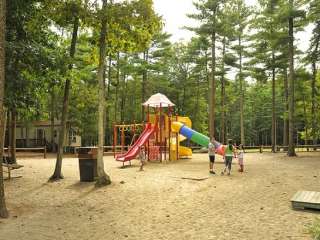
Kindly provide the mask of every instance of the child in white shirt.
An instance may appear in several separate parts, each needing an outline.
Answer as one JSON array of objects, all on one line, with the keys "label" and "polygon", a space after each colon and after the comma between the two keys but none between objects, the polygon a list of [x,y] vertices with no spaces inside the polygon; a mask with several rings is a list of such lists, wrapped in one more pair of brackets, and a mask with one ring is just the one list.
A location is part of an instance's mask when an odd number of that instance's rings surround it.
[{"label": "child in white shirt", "polygon": [[238,156],[239,170],[237,171],[242,172],[244,171],[244,148],[242,144],[240,144],[239,147]]}]

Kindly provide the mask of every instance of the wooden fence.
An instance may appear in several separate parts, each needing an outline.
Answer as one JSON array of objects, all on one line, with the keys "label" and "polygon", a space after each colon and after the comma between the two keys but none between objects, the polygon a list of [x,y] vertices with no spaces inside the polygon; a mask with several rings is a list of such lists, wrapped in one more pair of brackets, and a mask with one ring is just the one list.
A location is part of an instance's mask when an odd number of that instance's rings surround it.
[{"label": "wooden fence", "polygon": [[[44,147],[28,148],[16,148],[16,152],[37,152],[41,151],[41,156],[43,153],[43,157],[46,158],[47,156],[47,151],[46,146],[42,146]],[[10,153],[10,148],[4,148],[4,153],[7,154],[7,157]]]},{"label": "wooden fence", "polygon": [[[266,146],[262,145],[258,146],[244,146],[245,152],[261,152],[259,153],[268,152],[272,152],[272,146],[270,145]],[[296,145],[295,147],[295,151],[298,152],[303,152],[316,151],[320,150],[320,145]],[[279,153],[283,152],[287,152],[288,148],[288,146],[276,146],[276,152]]]},{"label": "wooden fence", "polygon": [[[244,146],[245,152],[248,153],[253,152],[251,153],[258,152],[262,153],[265,152],[272,152],[272,146],[270,145],[261,145],[257,146]],[[297,145],[296,144],[295,149],[297,152],[303,152],[316,151],[320,150],[320,145]],[[280,153],[283,152],[287,152],[288,146],[276,146],[276,152]],[[199,152],[206,152],[206,150],[203,147],[199,146],[192,146],[191,149],[196,151]],[[205,150],[201,151],[201,149],[203,149]]]},{"label": "wooden fence", "polygon": [[[115,146],[104,146],[104,155],[107,156],[111,156],[119,154],[124,153],[131,147],[129,146],[124,146],[119,145]],[[270,145],[262,145],[258,146],[245,146],[244,148],[246,153],[255,153],[272,152],[272,146]],[[316,151],[320,151],[320,145],[296,145],[294,149],[298,152]],[[193,146],[189,147],[195,152],[202,153],[208,152],[206,151],[208,150],[200,146]],[[276,146],[276,152],[279,153],[283,152],[287,152],[288,146]],[[79,147],[75,147],[74,150],[74,154],[77,154]],[[33,148],[29,148],[27,149],[31,149]],[[115,148],[115,153],[114,151]]]}]

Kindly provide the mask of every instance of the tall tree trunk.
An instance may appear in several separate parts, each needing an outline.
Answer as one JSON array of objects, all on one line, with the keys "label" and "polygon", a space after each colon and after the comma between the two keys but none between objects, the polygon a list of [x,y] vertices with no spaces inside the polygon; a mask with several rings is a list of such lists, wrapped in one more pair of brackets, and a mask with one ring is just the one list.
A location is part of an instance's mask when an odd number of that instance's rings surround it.
[{"label": "tall tree trunk", "polygon": [[[274,154],[276,151],[276,121],[275,102],[275,77],[276,72],[275,65],[275,52],[274,47],[271,43],[272,53],[271,60],[272,68],[271,66],[272,74],[272,120],[271,127],[272,125],[271,134],[271,150]],[[271,14],[270,20],[271,24],[270,29],[270,34],[272,38],[274,35],[274,27],[272,23],[273,23],[273,16],[276,2],[274,1],[270,1],[270,11],[272,15]]]},{"label": "tall tree trunk", "polygon": [[[292,15],[291,14],[288,21],[289,29],[288,34],[289,32],[289,79],[288,83],[289,87],[288,91],[289,95],[288,99],[289,101],[289,133],[288,152],[288,156],[296,156],[295,150],[294,137],[294,34],[293,30],[294,26],[293,24],[294,20]],[[293,10],[293,0],[289,0],[289,8]]]},{"label": "tall tree trunk", "polygon": [[[6,125],[6,117],[7,115],[3,105],[3,96],[4,96],[2,86],[3,80],[2,82],[2,77],[1,75],[3,75],[0,70],[0,105],[0,116],[0,218],[7,218],[9,215],[6,207],[5,196],[4,188],[3,175],[3,165],[2,167],[3,160],[4,150],[3,152],[4,146],[5,137]],[[1,62],[2,60],[2,55],[1,50],[3,45],[1,43],[1,39],[0,41],[0,68],[3,66]],[[1,0],[0,2],[0,13],[1,11]],[[0,14],[0,19],[1,17],[1,12]]]},{"label": "tall tree trunk", "polygon": [[209,49],[206,49],[205,56],[205,64],[204,62],[205,66],[205,76],[207,84],[209,84],[210,80],[208,79],[210,79],[208,67],[208,60],[209,56],[208,56],[209,54],[207,50]]},{"label": "tall tree trunk", "polygon": [[12,120],[11,119],[12,117],[10,109],[8,109],[7,114],[7,118],[6,122],[8,133],[7,140],[8,148],[12,147],[11,146],[11,145],[12,139],[11,141],[12,135],[12,131],[11,124]]},{"label": "tall tree trunk", "polygon": [[186,105],[186,100],[187,102],[186,95],[186,87],[188,79],[188,70],[186,70],[185,74],[184,72],[184,77],[182,85],[182,103],[183,115],[185,115]]},{"label": "tall tree trunk", "polygon": [[[209,64],[209,60],[208,60],[210,55],[209,54],[208,48],[207,50],[206,48],[205,55],[205,75],[207,86],[210,86],[211,83],[210,82]],[[210,136],[210,115],[209,111],[207,111],[207,119],[209,120],[208,123],[208,128],[209,134]],[[209,91],[208,95],[209,99],[208,100],[210,104],[210,89],[209,87]],[[210,110],[210,105],[209,108]]]},{"label": "tall tree trunk", "polygon": [[283,119],[283,146],[288,146],[288,140],[289,138],[288,133],[289,135],[288,127],[289,123],[288,125],[288,81],[287,68],[285,68],[284,73],[284,94],[285,100],[284,98],[285,104],[285,111]]},{"label": "tall tree trunk", "polygon": [[193,119],[193,128],[197,129],[198,127],[199,117],[198,119],[199,111],[200,94],[200,77],[199,77],[197,78],[196,79],[196,98],[194,110]]},{"label": "tall tree trunk", "polygon": [[3,100],[4,100],[5,73],[5,48],[6,16],[6,0],[0,0],[0,56],[0,218],[7,218],[9,214],[8,213],[5,200],[5,196],[3,178],[3,170],[2,166],[3,158],[3,151],[4,147],[5,135],[6,114],[4,110]]},{"label": "tall tree trunk", "polygon": [[[121,92],[120,112],[120,120],[122,124],[124,122],[125,114],[125,108],[127,92],[126,93],[127,85],[126,80],[127,74],[124,67],[122,74]],[[127,55],[125,55],[124,60],[126,66],[127,64]]]},{"label": "tall tree trunk", "polygon": [[14,107],[11,111],[11,124],[10,129],[11,127],[10,147],[10,162],[14,164],[17,164],[16,157],[16,110]]},{"label": "tall tree trunk", "polygon": [[316,86],[317,72],[316,63],[317,62],[313,61],[312,66],[313,75],[311,85],[312,93],[312,97],[311,104],[312,104],[311,108],[312,124],[312,139],[313,145],[316,145],[317,143],[317,139],[316,135],[317,131],[317,127],[316,110]]},{"label": "tall tree trunk", "polygon": [[117,52],[117,70],[116,81],[115,98],[114,109],[115,107],[114,114],[114,122],[117,123],[117,119],[118,103],[118,92],[120,80],[120,54],[121,53]]},{"label": "tall tree trunk", "polygon": [[[107,145],[111,145],[111,135],[112,135],[111,131],[110,118],[109,114],[110,110],[110,106],[108,105],[107,104],[106,109],[105,117],[107,132],[106,130],[107,138]],[[106,100],[107,102],[111,99],[110,96],[111,78],[112,72],[111,73],[112,69],[111,63],[112,65],[112,60],[111,56],[109,56],[108,61],[108,75],[107,73],[108,79],[107,83],[106,96]]]},{"label": "tall tree trunk", "polygon": [[244,145],[245,145],[245,138],[244,119],[244,86],[242,70],[242,45],[241,36],[240,34],[238,39],[239,55],[239,69],[240,95],[240,132],[241,144]]},{"label": "tall tree trunk", "polygon": [[[304,144],[307,145],[308,145],[309,134],[308,133],[308,123],[307,112],[306,101],[304,93],[303,95],[303,103],[304,119],[305,135],[305,139]],[[309,148],[307,148],[308,150],[309,152]]]},{"label": "tall tree trunk", "polygon": [[[148,72],[147,68],[149,57],[148,58],[149,53],[147,49],[146,51],[143,52],[144,65],[142,79],[142,87],[141,100],[143,104],[146,100],[148,80]],[[144,108],[142,105],[142,111],[141,114],[143,122],[144,120]]]},{"label": "tall tree trunk", "polygon": [[97,177],[96,186],[102,186],[107,185],[111,183],[110,177],[105,173],[104,168],[103,154],[104,152],[104,115],[106,102],[105,101],[105,91],[104,76],[103,78],[105,68],[106,48],[107,21],[106,14],[107,4],[107,0],[103,0],[101,22],[101,28],[99,44],[100,51],[99,54],[99,62],[97,78],[98,82],[98,94],[99,98],[98,113],[98,146],[97,169]]},{"label": "tall tree trunk", "polygon": [[224,69],[225,64],[224,64],[226,45],[226,38],[224,35],[222,45],[223,43],[222,54],[222,58],[221,77],[221,131],[220,129],[221,134],[220,139],[221,143],[225,144],[226,142],[226,138],[225,115],[225,97],[226,99],[225,92],[225,67]]},{"label": "tall tree trunk", "polygon": [[[211,58],[212,56],[211,63],[211,78],[209,81],[209,133],[211,139],[215,136],[215,103],[216,87],[215,78],[216,70],[215,72],[216,64],[216,58],[215,54],[216,50],[216,34],[215,30],[214,30],[211,35],[212,46],[211,47]],[[215,24],[215,12],[214,14],[214,26]]]},{"label": "tall tree trunk", "polygon": [[272,55],[272,91],[272,129],[271,138],[272,152],[275,153],[276,151],[276,121],[275,104],[275,56],[273,52]]},{"label": "tall tree trunk", "polygon": [[121,85],[122,85],[121,87],[122,91],[121,96],[120,113],[120,120],[122,124],[124,121],[125,115],[125,111],[126,95],[127,95],[126,92],[126,74],[127,73],[123,72],[123,80]]},{"label": "tall tree trunk", "polygon": [[54,120],[55,104],[55,97],[54,86],[52,86],[51,93],[51,110],[50,114],[51,126],[50,125],[51,138],[50,143],[51,141],[51,151],[54,152],[56,151],[56,145],[54,139],[54,124],[55,124]]},{"label": "tall tree trunk", "polygon": [[[105,95],[104,93],[105,102],[107,102],[107,90],[106,79],[107,73],[106,75],[107,68],[106,64],[104,64],[103,75],[103,85],[104,91]],[[107,140],[106,139],[107,134],[108,136],[107,132],[108,128],[107,130],[107,121],[106,117],[107,111],[107,106],[105,103],[104,117],[103,115],[104,122],[103,120],[104,124],[104,135],[105,138],[104,141],[105,144]]]},{"label": "tall tree trunk", "polygon": [[[53,174],[50,178],[51,181],[55,181],[61,179],[63,179],[62,170],[61,172],[62,167],[63,149],[64,147],[65,137],[67,129],[68,107],[69,103],[69,96],[71,84],[71,80],[69,76],[66,79],[64,90],[63,106],[62,113],[59,135],[57,154],[55,169]],[[71,43],[70,48],[70,55],[71,59],[73,59],[75,54],[78,34],[79,22],[79,18],[77,14],[78,13],[75,13],[73,26],[73,30]],[[72,63],[70,63],[68,67],[70,72],[72,68]]]}]

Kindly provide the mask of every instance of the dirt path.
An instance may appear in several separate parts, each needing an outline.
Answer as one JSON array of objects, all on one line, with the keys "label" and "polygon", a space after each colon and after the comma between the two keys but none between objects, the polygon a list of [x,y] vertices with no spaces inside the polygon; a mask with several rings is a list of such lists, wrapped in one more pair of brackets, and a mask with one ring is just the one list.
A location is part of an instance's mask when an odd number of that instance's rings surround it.
[{"label": "dirt path", "polygon": [[[151,163],[145,166],[145,172],[138,172],[138,162],[131,168],[119,169],[120,164],[114,161],[112,157],[105,157],[106,169],[113,181],[112,185],[101,189],[95,189],[92,183],[79,183],[78,159],[65,159],[63,166],[64,180],[56,183],[46,183],[53,170],[55,159],[23,159],[18,162],[26,166],[19,172],[24,177],[5,182],[7,201],[11,216],[8,220],[0,220],[0,240],[91,239],[193,239],[311,239],[306,230],[306,225],[310,224],[319,213],[311,212],[295,211],[291,209],[290,199],[297,190],[320,191],[320,153],[300,153],[298,158],[288,158],[282,154],[247,154],[245,161],[246,172],[242,175],[236,171],[237,166],[233,165],[232,176],[209,176],[207,154],[195,154],[192,159],[184,160],[167,164]],[[220,172],[223,166],[221,158],[217,160],[216,169]]]}]

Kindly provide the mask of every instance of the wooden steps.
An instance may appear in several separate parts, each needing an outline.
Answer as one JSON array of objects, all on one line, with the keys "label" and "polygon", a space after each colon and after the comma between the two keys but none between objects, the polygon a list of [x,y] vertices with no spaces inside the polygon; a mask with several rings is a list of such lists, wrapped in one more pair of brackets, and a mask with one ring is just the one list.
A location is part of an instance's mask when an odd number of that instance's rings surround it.
[{"label": "wooden steps", "polygon": [[292,203],[292,207],[295,209],[315,209],[320,210],[320,192],[308,191],[299,191],[292,197],[291,201]]}]

